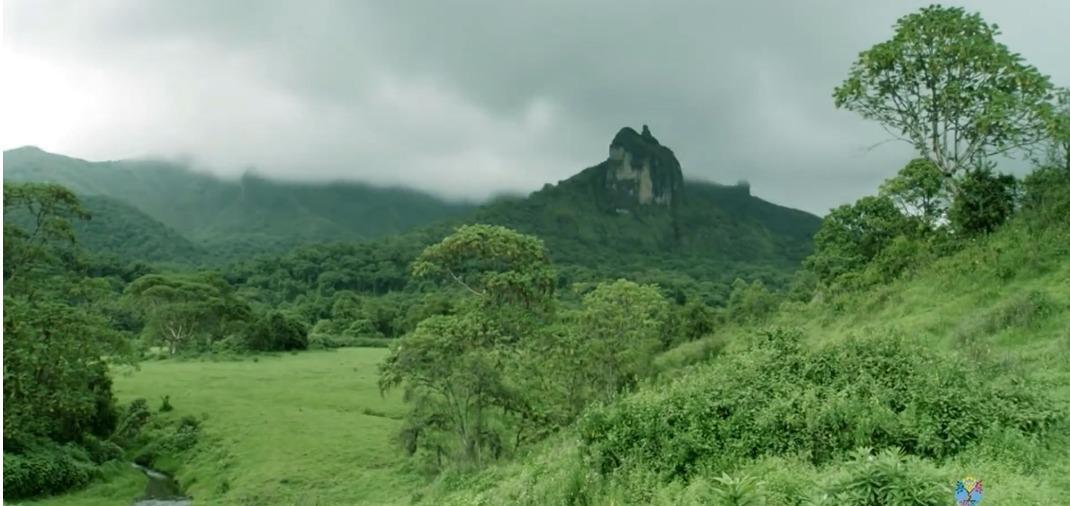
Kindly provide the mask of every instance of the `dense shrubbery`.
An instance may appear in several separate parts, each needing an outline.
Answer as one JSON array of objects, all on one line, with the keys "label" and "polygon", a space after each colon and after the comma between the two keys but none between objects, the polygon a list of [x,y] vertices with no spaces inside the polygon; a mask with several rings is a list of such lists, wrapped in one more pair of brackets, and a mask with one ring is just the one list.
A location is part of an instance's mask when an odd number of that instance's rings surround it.
[{"label": "dense shrubbery", "polygon": [[605,471],[626,463],[647,467],[667,478],[688,476],[696,471],[730,469],[741,460],[766,455],[806,454],[813,463],[829,462],[858,447],[900,448],[909,455],[938,458],[956,454],[978,439],[985,430],[998,426],[1033,434],[1044,430],[1061,415],[1037,391],[1021,384],[1004,385],[995,383],[976,365],[899,337],[884,335],[855,339],[804,352],[797,333],[778,329],[764,333],[750,350],[728,356],[657,391],[646,390],[610,406],[590,411],[580,422],[580,432],[594,461]]},{"label": "dense shrubbery", "polygon": [[870,449],[862,449],[855,453],[842,471],[811,502],[816,506],[839,506],[843,505],[878,506],[890,504],[908,506],[941,506],[947,504],[952,491],[932,465],[919,458],[906,456],[894,449],[885,450],[874,456]]},{"label": "dense shrubbery", "polygon": [[246,332],[246,345],[250,350],[261,351],[283,351],[307,349],[309,345],[307,327],[300,320],[279,312],[271,312],[263,315],[249,326]]},{"label": "dense shrubbery", "polygon": [[21,454],[3,453],[3,490],[5,500],[17,499],[58,493],[82,486],[89,482],[95,474],[95,467],[83,451],[74,446],[63,447],[52,444],[41,444]]}]

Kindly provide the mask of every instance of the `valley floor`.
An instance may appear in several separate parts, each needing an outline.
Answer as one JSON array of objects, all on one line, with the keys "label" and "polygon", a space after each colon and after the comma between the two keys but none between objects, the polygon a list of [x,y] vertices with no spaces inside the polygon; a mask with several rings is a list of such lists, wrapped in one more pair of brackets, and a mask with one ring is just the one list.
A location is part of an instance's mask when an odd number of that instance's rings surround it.
[{"label": "valley floor", "polygon": [[[190,459],[178,472],[178,480],[197,504],[293,504],[297,505],[382,504],[405,498],[427,480],[407,465],[403,454],[394,443],[404,409],[397,394],[379,395],[376,366],[387,350],[375,348],[351,348],[334,351],[306,352],[294,355],[263,356],[236,361],[157,361],[141,363],[140,369],[115,373],[115,391],[121,403],[144,397],[155,409],[166,394],[175,410],[163,416],[176,417],[191,415],[201,418],[204,432]],[[105,505],[128,504],[142,493],[146,481],[139,471],[118,465],[107,479],[82,491],[37,502],[41,505]]]}]

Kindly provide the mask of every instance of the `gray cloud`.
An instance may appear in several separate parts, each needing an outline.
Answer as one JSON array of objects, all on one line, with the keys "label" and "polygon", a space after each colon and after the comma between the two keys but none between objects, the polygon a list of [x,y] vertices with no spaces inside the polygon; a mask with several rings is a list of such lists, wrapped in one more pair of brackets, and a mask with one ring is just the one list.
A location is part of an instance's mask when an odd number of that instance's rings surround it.
[{"label": "gray cloud", "polygon": [[[608,142],[619,126],[649,124],[661,141],[674,149],[690,178],[730,182],[746,178],[760,197],[819,213],[871,191],[910,157],[909,147],[895,143],[867,149],[887,137],[878,127],[832,106],[830,94],[858,52],[888,37],[896,18],[928,2],[827,1],[687,2],[449,2],[145,1],[11,0],[4,5],[4,53],[19,73],[5,75],[5,109],[17,111],[5,128],[5,147],[27,143],[93,160],[147,155],[188,156],[221,174],[235,174],[251,166],[273,176],[306,179],[354,179],[383,184],[403,184],[455,197],[479,198],[501,191],[529,191],[564,178],[604,158]],[[1064,26],[1070,18],[1070,2],[1011,2],[990,1],[965,4],[1004,28],[1003,41],[1061,84],[1070,84],[1069,36]]]}]

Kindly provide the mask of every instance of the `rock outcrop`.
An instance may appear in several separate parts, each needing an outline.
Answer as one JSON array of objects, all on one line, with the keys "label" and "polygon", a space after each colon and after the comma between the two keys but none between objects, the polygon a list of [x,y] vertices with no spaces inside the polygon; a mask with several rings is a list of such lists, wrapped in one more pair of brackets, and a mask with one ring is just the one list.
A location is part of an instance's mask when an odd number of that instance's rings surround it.
[{"label": "rock outcrop", "polygon": [[680,165],[672,151],[658,142],[645,124],[641,134],[629,127],[621,129],[610,144],[609,157],[602,165],[604,172],[605,204],[619,212],[632,212],[651,207],[671,208],[676,206],[683,197],[683,177]]}]

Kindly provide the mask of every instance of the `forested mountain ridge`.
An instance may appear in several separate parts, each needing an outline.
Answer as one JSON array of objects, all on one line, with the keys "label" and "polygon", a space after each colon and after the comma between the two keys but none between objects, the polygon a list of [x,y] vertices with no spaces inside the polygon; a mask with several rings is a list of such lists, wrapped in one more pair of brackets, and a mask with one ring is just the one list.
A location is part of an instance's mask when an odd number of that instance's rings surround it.
[{"label": "forested mountain ridge", "polygon": [[441,219],[466,214],[473,208],[469,204],[449,202],[417,191],[399,188],[380,188],[365,184],[342,182],[316,184],[275,181],[249,173],[237,180],[225,180],[170,162],[143,160],[92,162],[46,152],[34,147],[25,147],[4,152],[4,181],[56,182],[83,196],[105,196],[126,203],[181,234],[197,245],[213,251],[215,257],[235,259],[259,253],[283,251],[304,243],[371,239],[399,233]]},{"label": "forested mountain ridge", "polygon": [[[402,289],[408,284],[408,264],[423,247],[444,237],[456,224],[477,223],[502,225],[543,238],[559,267],[560,285],[620,276],[658,283],[679,296],[696,295],[710,303],[723,303],[735,278],[756,279],[782,286],[810,250],[810,240],[821,220],[805,212],[772,204],[750,195],[749,187],[686,180],[676,156],[644,127],[642,133],[625,126],[612,138],[607,159],[567,179],[523,197],[500,198],[477,208],[444,202],[417,192],[349,184],[318,185],[276,182],[249,174],[237,181],[226,181],[170,163],[142,161],[90,162],[53,154],[30,147],[5,152],[5,181],[53,181],[89,198],[84,202],[94,219],[77,227],[81,241],[90,251],[114,254],[128,260],[197,264],[245,263],[228,274],[236,285],[250,283],[275,304],[311,289],[329,293],[340,289],[376,294]],[[100,223],[139,229],[107,231]],[[124,248],[122,237],[140,237]]]},{"label": "forested mountain ridge", "polygon": [[751,195],[746,183],[729,186],[686,179],[672,151],[659,143],[645,125],[641,134],[625,126],[610,143],[608,159],[554,185],[548,185],[524,199],[502,199],[483,206],[476,213],[473,222],[503,225],[544,239],[557,264],[575,267],[562,273],[591,279],[618,276],[625,270],[631,277],[645,278],[644,273],[675,271],[699,281],[731,282],[735,277],[774,279],[792,272],[809,252],[811,239],[822,221],[809,213],[772,204]]},{"label": "forested mountain ridge", "polygon": [[[821,219],[802,211],[781,207],[751,196],[746,185],[727,186],[686,180],[672,150],[659,144],[645,127],[642,135],[627,126],[614,137],[607,160],[525,197],[501,198],[478,208],[472,216],[441,222],[399,235],[369,242],[303,246],[281,255],[271,255],[244,261],[228,269],[227,279],[248,298],[268,305],[292,304],[296,311],[310,315],[310,322],[329,313],[332,298],[346,291],[376,295],[420,289],[410,275],[410,265],[423,248],[447,236],[457,224],[468,223],[500,225],[542,238],[557,269],[557,284],[564,289],[574,283],[623,278],[657,284],[677,301],[693,300],[710,305],[725,305],[737,278],[784,287],[810,249],[810,239]],[[403,323],[408,297],[393,301],[394,317],[380,312],[373,318],[383,335],[395,336],[410,328]]]}]

